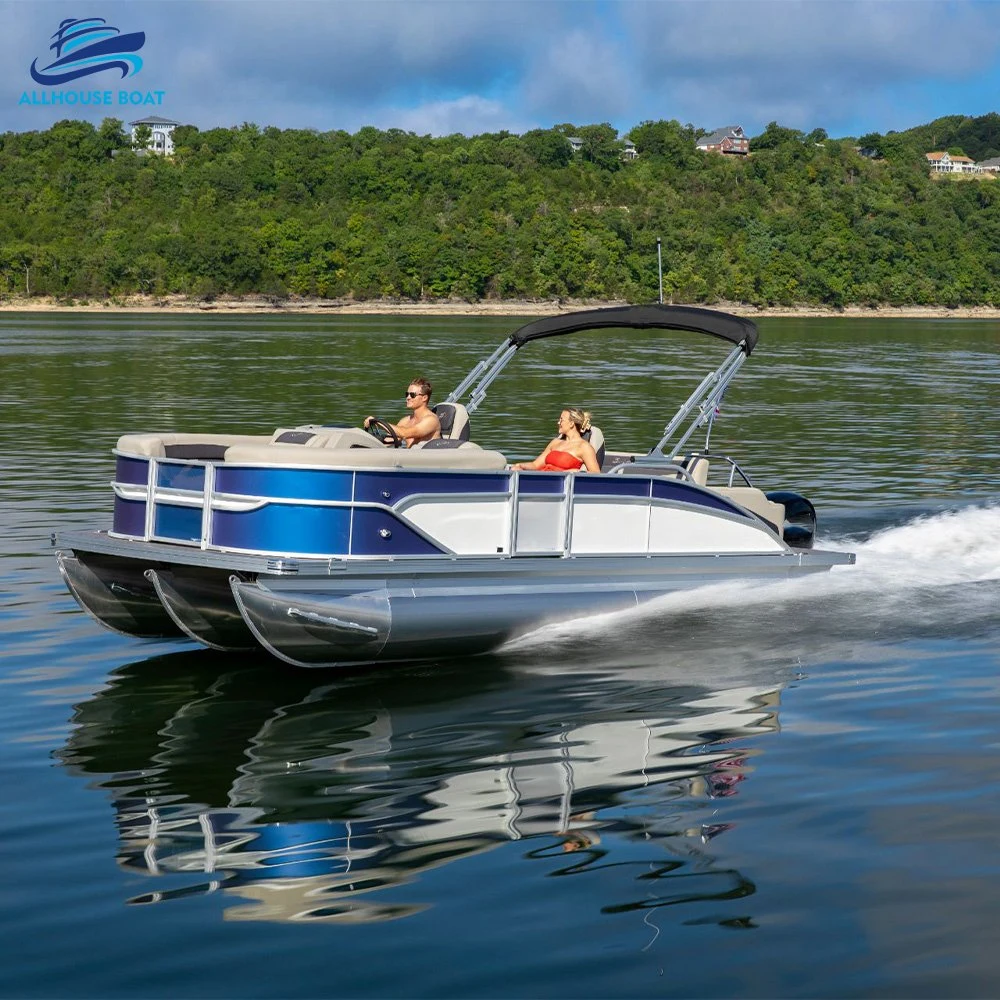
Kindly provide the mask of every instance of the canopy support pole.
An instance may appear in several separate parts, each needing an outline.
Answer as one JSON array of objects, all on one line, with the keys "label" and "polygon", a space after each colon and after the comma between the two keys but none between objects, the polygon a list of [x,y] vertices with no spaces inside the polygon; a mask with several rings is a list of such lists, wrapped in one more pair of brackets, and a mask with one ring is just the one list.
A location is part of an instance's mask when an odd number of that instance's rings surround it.
[{"label": "canopy support pole", "polygon": [[716,408],[721,401],[726,388],[746,359],[742,347],[736,347],[718,369],[708,374],[680,408],[665,429],[662,437],[650,452],[661,452],[674,434],[693,412],[697,410],[697,414],[685,433],[671,449],[674,453],[678,453],[697,428],[708,422],[710,435]]}]

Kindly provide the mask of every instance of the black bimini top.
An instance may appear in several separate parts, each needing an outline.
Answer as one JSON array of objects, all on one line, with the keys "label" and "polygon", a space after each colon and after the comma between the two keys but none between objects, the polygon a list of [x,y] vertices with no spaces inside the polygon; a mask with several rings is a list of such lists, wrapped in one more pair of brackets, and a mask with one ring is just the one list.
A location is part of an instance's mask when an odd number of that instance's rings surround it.
[{"label": "black bimini top", "polygon": [[683,330],[719,337],[741,347],[748,357],[758,342],[758,329],[752,321],[719,311],[694,307],[653,304],[595,309],[536,320],[520,328],[510,335],[508,342],[518,349],[529,341],[587,330],[610,328],[646,329],[650,328]]}]

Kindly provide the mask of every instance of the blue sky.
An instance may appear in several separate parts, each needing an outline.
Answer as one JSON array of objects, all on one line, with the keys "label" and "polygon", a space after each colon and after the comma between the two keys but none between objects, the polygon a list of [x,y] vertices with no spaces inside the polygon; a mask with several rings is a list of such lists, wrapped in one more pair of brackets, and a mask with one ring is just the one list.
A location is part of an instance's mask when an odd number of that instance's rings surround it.
[{"label": "blue sky", "polygon": [[[708,129],[736,123],[755,135],[770,121],[807,131],[821,126],[834,136],[907,129],[945,114],[979,115],[1000,109],[1000,3],[933,0],[657,0],[560,0],[478,0],[385,0],[120,0],[65,3],[45,0],[0,0],[0,131],[44,128],[60,118],[139,117],[139,113],[155,113],[204,128],[242,123],[355,131],[365,124],[437,135],[609,122],[622,132],[645,119],[675,119]],[[141,71],[123,82],[113,69],[67,84],[65,89],[164,91],[159,107],[68,109],[18,104],[24,92],[54,90],[35,83],[28,74],[32,60],[50,61],[50,37],[64,18],[102,17],[123,33],[145,31]]]}]

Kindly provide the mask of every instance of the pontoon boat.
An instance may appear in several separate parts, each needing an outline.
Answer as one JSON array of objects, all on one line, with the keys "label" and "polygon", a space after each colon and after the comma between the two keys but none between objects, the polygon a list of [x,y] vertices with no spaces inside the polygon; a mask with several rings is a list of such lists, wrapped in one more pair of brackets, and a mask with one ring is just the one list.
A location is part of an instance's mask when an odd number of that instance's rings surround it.
[{"label": "pontoon boat", "polygon": [[[117,442],[112,529],[61,534],[54,539],[63,579],[82,608],[112,630],[143,638],[184,638],[222,650],[262,647],[283,661],[306,667],[344,666],[485,651],[551,621],[635,606],[670,592],[735,579],[782,579],[854,562],[853,554],[814,550],[815,510],[797,493],[760,491],[733,459],[708,451],[711,429],[724,392],[759,340],[754,323],[722,312],[689,307],[650,305],[591,310],[536,320],[514,332],[436,407],[443,438],[406,448],[385,445],[383,423],[374,436],[357,427],[306,425],[259,436],[168,433],[126,434]],[[599,427],[588,433],[601,465],[601,473],[516,471],[503,454],[472,442],[469,419],[485,398],[487,389],[518,351],[533,341],[590,329],[676,329],[715,336],[733,345],[725,360],[697,386],[647,453],[609,451]],[[700,451],[687,444],[699,429],[706,433]]]}]

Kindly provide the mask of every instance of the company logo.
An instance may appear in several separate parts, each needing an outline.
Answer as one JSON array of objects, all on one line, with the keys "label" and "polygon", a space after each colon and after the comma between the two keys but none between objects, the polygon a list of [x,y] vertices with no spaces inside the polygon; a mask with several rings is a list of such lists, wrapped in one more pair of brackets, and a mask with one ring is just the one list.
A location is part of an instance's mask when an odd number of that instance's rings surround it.
[{"label": "company logo", "polygon": [[37,57],[31,64],[30,74],[37,83],[49,86],[59,85],[93,74],[109,70],[121,70],[121,79],[140,72],[144,61],[136,54],[145,44],[145,32],[135,32],[123,35],[117,28],[109,26],[104,18],[67,19],[61,22],[58,29],[51,37],[55,40],[49,48],[55,52],[55,60],[39,69]]}]

